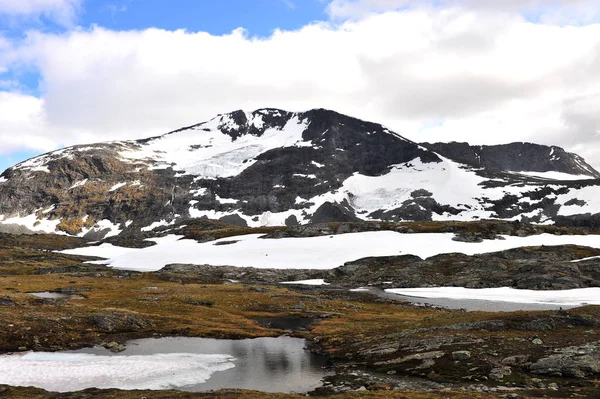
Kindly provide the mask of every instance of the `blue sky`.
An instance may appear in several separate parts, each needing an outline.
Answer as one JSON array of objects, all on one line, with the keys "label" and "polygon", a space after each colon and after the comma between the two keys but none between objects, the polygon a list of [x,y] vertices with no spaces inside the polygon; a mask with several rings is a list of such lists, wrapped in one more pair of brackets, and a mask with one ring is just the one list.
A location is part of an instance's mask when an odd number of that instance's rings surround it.
[{"label": "blue sky", "polygon": [[[234,110],[276,107],[293,111],[322,107],[384,124],[414,141],[467,141],[473,144],[496,144],[514,141],[529,141],[562,146],[587,158],[593,164],[600,154],[600,0],[170,0],[0,0],[0,170],[33,156],[65,146],[102,141],[150,137]],[[245,34],[231,32],[243,27]]]}]

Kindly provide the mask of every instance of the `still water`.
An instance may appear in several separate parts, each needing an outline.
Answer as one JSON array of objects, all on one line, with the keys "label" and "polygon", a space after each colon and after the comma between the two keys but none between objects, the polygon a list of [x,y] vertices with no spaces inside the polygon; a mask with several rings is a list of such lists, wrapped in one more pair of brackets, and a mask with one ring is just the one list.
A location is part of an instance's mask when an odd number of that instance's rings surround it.
[{"label": "still water", "polygon": [[169,386],[177,389],[189,391],[201,391],[225,388],[235,388],[256,390],[270,392],[302,393],[310,391],[322,385],[321,379],[332,373],[326,369],[327,359],[305,350],[306,340],[288,337],[235,340],[177,337],[155,339],[143,339],[128,341],[126,351],[118,353],[112,353],[101,347],[88,348],[67,352],[73,354],[87,354],[111,357],[116,360],[120,357],[149,357],[160,354],[228,355],[232,367],[215,371],[203,382],[183,385],[176,383]]}]

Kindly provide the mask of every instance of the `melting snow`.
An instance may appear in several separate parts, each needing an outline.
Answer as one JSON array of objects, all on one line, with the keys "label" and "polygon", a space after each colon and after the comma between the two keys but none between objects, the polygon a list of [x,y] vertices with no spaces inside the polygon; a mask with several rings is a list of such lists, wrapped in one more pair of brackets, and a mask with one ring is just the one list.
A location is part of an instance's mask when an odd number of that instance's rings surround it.
[{"label": "melting snow", "polygon": [[151,355],[111,356],[100,356],[91,354],[31,352],[24,354],[16,354],[0,356],[0,384],[19,386],[34,386],[52,391],[64,392],[80,390],[93,387],[98,388],[143,389],[167,389],[206,382],[214,372],[226,370],[234,367],[233,357],[223,354],[168,353]]},{"label": "melting snow", "polygon": [[[15,224],[23,226],[33,231],[40,232],[52,233],[56,232],[56,226],[62,221],[58,219],[54,220],[46,219],[38,219],[35,213],[34,213],[24,217],[17,216],[2,220],[1,224]],[[35,211],[36,213],[42,209],[39,209]],[[57,232],[59,234],[66,234],[61,232]]]},{"label": "melting snow", "polygon": [[549,172],[528,172],[523,171],[519,172],[514,172],[518,174],[534,177],[537,177],[550,180],[578,180],[595,179],[594,177],[586,175],[578,175],[560,172],[551,171]]},{"label": "melting snow", "polygon": [[342,265],[346,262],[372,256],[384,256],[413,254],[422,258],[426,258],[443,253],[459,252],[469,255],[498,251],[525,246],[556,245],[573,244],[600,248],[599,236],[593,235],[580,236],[572,235],[557,236],[546,234],[523,237],[505,236],[505,240],[487,240],[481,243],[468,243],[453,241],[451,233],[403,234],[390,231],[351,233],[333,236],[301,238],[262,239],[260,233],[235,237],[236,243],[228,245],[214,245],[215,242],[199,243],[193,240],[180,240],[181,236],[171,235],[160,238],[152,239],[157,245],[142,249],[110,246],[86,247],[62,251],[63,253],[96,256],[110,259],[94,263],[107,264],[115,268],[148,271],[158,270],[170,263],[204,264],[286,269],[298,268],[311,269],[331,269]]},{"label": "melting snow", "polygon": [[167,221],[163,219],[163,220],[157,222],[153,222],[151,225],[144,227],[141,228],[141,231],[151,231],[159,227],[164,226],[169,226],[174,224],[175,222],[175,220],[170,221],[172,222],[167,222]]},{"label": "melting snow", "polygon": [[126,185],[128,183],[124,182],[120,182],[112,186],[109,190],[109,192],[115,191],[116,190]]},{"label": "melting snow", "polygon": [[88,179],[84,179],[84,180],[75,183],[68,189],[71,189],[85,185],[87,183]]},{"label": "melting snow", "polygon": [[[259,137],[252,135],[244,135],[234,140],[229,136],[222,133],[220,128],[233,128],[235,124],[233,120],[224,116],[220,116],[202,124],[193,129],[189,129],[165,135],[140,146],[136,149],[119,153],[124,159],[134,162],[147,159],[155,162],[154,168],[163,168],[172,167],[205,179],[234,176],[240,173],[255,162],[254,158],[260,154],[271,149],[282,147],[311,145],[311,142],[303,143],[302,134],[308,123],[300,120],[297,116],[292,117],[282,129],[274,128],[269,128]],[[248,123],[261,126],[262,116],[257,116]]]},{"label": "melting snow", "polygon": [[434,287],[430,288],[405,288],[387,289],[384,291],[396,294],[415,297],[432,298],[465,299],[490,300],[495,301],[519,303],[532,303],[565,305],[600,304],[600,288],[588,288],[565,290],[546,291],[532,290],[523,290],[506,287],[498,288],[472,289],[460,287]]},{"label": "melting snow", "polygon": [[306,280],[301,280],[295,281],[281,282],[280,284],[301,285],[319,286],[324,285],[329,285],[329,283],[327,283],[322,279],[310,279]]}]

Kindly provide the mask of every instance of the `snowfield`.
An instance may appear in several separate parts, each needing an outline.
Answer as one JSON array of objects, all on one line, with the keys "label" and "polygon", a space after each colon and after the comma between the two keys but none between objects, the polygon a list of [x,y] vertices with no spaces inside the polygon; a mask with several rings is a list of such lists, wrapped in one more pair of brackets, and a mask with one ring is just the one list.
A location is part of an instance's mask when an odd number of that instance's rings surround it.
[{"label": "snowfield", "polygon": [[[600,248],[600,237],[596,235],[588,235],[558,236],[546,234],[523,237],[504,236],[505,240],[487,240],[481,243],[469,243],[452,241],[453,233],[435,233],[405,234],[389,231],[378,231],[305,238],[262,239],[260,234],[252,234],[203,243],[185,239],[181,236],[171,235],[155,239],[156,245],[146,248],[126,248],[105,244],[66,250],[61,253],[102,257],[108,260],[89,263],[103,264],[120,269],[144,271],[156,271],[168,264],[176,263],[222,265],[245,267],[288,269],[294,268],[307,269],[331,269],[342,265],[346,262],[372,256],[413,255],[425,258],[444,253],[460,252],[469,255],[500,251],[517,247],[546,245],[550,246],[572,244]],[[214,245],[222,241],[233,241],[237,241],[226,245]]]},{"label": "snowfield", "polygon": [[483,300],[518,303],[526,303],[547,304],[571,306],[576,306],[589,304],[600,305],[600,288],[583,288],[579,289],[546,291],[513,289],[508,287],[477,289],[471,289],[460,287],[433,287],[431,288],[405,288],[385,289],[386,292],[407,296],[426,298],[466,299],[475,300]]},{"label": "snowfield", "polygon": [[234,368],[233,359],[230,355],[215,354],[173,353],[166,354],[123,356],[105,356],[77,353],[62,353],[31,352],[24,354],[0,355],[0,384],[19,386],[34,386],[51,391],[64,392],[80,390],[93,387],[100,388],[143,389],[168,389],[206,382],[214,372]]}]

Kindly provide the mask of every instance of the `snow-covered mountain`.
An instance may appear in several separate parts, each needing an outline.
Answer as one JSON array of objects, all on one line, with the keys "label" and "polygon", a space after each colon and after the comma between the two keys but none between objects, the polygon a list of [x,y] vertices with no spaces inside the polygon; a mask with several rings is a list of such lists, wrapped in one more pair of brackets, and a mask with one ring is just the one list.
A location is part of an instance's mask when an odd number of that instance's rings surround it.
[{"label": "snow-covered mountain", "polygon": [[316,222],[362,220],[466,220],[496,218],[549,223],[567,218],[578,220],[600,212],[600,174],[580,157],[558,148],[525,143],[496,146],[470,146],[465,143],[417,144],[380,125],[321,109],[297,113],[274,109],[262,109],[252,112],[237,111],[156,137],[134,141],[122,141],[70,147],[27,160],[8,169],[0,177],[0,227],[14,229],[18,225],[34,231],[54,231],[91,237],[118,234],[123,231],[146,231],[190,218],[207,217],[248,226],[277,225]]}]

